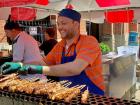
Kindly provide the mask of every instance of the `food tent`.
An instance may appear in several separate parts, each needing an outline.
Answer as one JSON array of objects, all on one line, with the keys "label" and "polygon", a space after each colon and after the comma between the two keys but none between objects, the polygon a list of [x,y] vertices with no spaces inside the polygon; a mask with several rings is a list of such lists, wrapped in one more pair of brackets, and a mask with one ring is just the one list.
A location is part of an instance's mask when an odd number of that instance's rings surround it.
[{"label": "food tent", "polygon": [[[99,5],[99,2],[102,0],[45,0],[43,1],[48,1],[48,4],[46,5],[40,5],[36,3],[36,0],[13,0],[19,2],[23,1],[27,1],[25,2],[27,3],[20,5],[18,3],[14,5],[13,3],[10,7],[10,3],[6,5],[7,1],[12,2],[12,0],[1,0],[0,3],[0,19],[5,20],[7,20],[9,15],[11,12],[11,8],[16,7],[32,8],[36,9],[36,19],[41,19],[51,14],[55,14],[56,13],[60,10],[64,8],[69,4],[76,10],[81,12],[82,14],[82,18],[85,19],[90,19],[94,21],[95,18],[95,20],[99,18],[100,18],[101,22],[104,19],[104,11],[106,11],[114,9],[136,9],[140,7],[140,5],[139,0],[128,0],[129,2],[130,3],[119,4],[109,5],[104,7],[101,5]],[[121,0],[122,1],[128,1],[126,0]],[[120,0],[119,0],[118,1],[120,2]],[[91,15],[86,15],[89,14]],[[112,0],[111,2],[113,2]],[[4,4],[5,2],[5,6]],[[101,19],[102,17],[102,20]]]}]

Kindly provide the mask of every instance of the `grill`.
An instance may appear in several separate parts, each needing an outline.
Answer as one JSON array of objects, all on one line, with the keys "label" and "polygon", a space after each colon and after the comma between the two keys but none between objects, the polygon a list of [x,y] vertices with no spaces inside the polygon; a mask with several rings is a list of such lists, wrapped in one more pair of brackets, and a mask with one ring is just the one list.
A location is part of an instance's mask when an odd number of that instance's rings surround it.
[{"label": "grill", "polygon": [[[49,97],[48,94],[40,95],[42,94],[38,95],[34,94],[34,92],[30,92],[16,91],[13,92],[9,90],[4,86],[7,84],[7,86],[10,86],[10,84],[8,85],[7,83],[5,85],[1,84],[0,95],[0,105],[39,105],[37,104],[42,105],[79,105],[83,104],[81,102],[82,94],[77,95],[77,97],[72,99],[72,100],[68,102],[70,103],[66,103],[66,101],[58,99],[60,101],[52,100],[54,98],[49,99],[50,95]],[[140,102],[131,101],[127,100],[123,100],[118,98],[114,98],[110,97],[97,95],[89,94],[88,100],[86,105],[140,105]],[[12,81],[11,84],[15,82],[22,83],[24,82],[25,84],[25,81],[20,80],[20,82],[18,81],[14,81],[15,78],[15,80],[17,79],[17,75],[13,74],[10,75],[5,77],[0,77],[1,82],[5,80],[5,81],[9,79],[10,81]],[[34,78],[23,78],[19,77],[22,79],[26,79],[33,80],[33,81],[30,81],[32,84],[32,82],[36,83],[35,80],[37,79],[36,76],[34,80]],[[65,86],[69,86],[70,82],[65,82],[65,84],[64,84],[61,81],[61,85]],[[28,80],[28,83],[26,81],[27,86],[30,86],[27,84],[31,84],[29,82]],[[44,86],[48,86],[49,88],[49,85],[42,85]],[[27,87],[27,91],[29,89],[30,91],[29,87]],[[50,82],[52,82],[48,80],[48,84]],[[57,95],[60,97],[61,97],[61,95]],[[13,79],[11,80],[10,79],[11,77]],[[60,87],[62,88],[61,89],[66,89],[64,88]],[[58,87],[60,86],[56,85],[54,86],[58,86]],[[34,85],[30,85],[33,86],[35,86]],[[36,85],[38,84],[34,84]],[[25,86],[24,88],[26,88]],[[67,90],[63,90],[65,91]],[[64,95],[63,93],[62,95]],[[22,87],[22,84],[21,85]]]},{"label": "grill", "polygon": [[[58,101],[54,101],[48,98],[47,95],[35,95],[31,94],[19,93],[15,92],[17,93],[10,92],[6,90],[0,90],[0,97],[7,97],[12,99],[16,99],[16,100],[24,102],[22,103],[26,102],[37,103],[41,105],[81,105],[81,95],[79,95],[69,103],[64,102],[64,100]],[[85,105],[140,105],[140,102],[131,101],[127,100],[122,100],[118,98],[114,98],[110,97],[102,96],[90,94],[88,99],[88,103]],[[8,101],[7,98],[6,101]]]}]

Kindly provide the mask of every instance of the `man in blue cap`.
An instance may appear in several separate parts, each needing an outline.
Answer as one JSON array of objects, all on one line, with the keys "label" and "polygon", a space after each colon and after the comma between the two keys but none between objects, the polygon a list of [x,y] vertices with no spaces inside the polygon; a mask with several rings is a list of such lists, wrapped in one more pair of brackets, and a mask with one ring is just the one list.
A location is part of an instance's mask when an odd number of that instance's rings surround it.
[{"label": "man in blue cap", "polygon": [[[51,51],[44,59],[44,60],[46,64],[45,66],[35,65],[27,65],[21,66],[20,71],[25,71],[29,73],[34,73],[45,74],[51,76],[55,76],[59,77],[59,80],[68,80],[72,82],[72,85],[69,86],[82,85],[86,85],[86,87],[81,91],[83,91],[88,88],[88,89],[90,93],[104,95],[104,87],[105,89],[104,82],[102,72],[101,51],[98,43],[96,39],[92,36],[81,35],[80,32],[80,23],[81,15],[77,11],[70,9],[62,9],[58,14],[57,25],[58,23],[58,29],[61,35],[62,39]],[[3,74],[6,74],[10,72],[8,71],[13,71],[11,70],[13,69],[9,70],[1,68],[3,69]],[[18,71],[14,69],[13,72],[14,72]],[[19,65],[17,62],[15,65]]]}]

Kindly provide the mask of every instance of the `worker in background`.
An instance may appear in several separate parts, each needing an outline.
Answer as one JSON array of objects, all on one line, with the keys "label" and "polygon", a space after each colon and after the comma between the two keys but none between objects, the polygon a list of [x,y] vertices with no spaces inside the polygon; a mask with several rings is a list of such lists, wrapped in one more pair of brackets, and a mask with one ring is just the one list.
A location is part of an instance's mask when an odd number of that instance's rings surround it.
[{"label": "worker in background", "polygon": [[[33,73],[44,74],[51,76],[55,76],[59,77],[60,80],[68,80],[72,82],[71,86],[80,85],[84,85],[85,83],[86,87],[81,91],[83,91],[88,88],[88,89],[90,93],[104,95],[104,89],[105,89],[103,77],[102,72],[101,51],[99,45],[97,41],[93,36],[89,36],[80,34],[80,21],[81,15],[77,11],[70,9],[62,9],[58,14],[57,25],[58,23],[58,29],[61,35],[62,40],[57,44],[56,45],[49,54],[44,58],[46,65],[42,66],[38,65],[27,65],[21,66],[20,72],[21,71],[25,71],[29,73]],[[13,71],[12,69],[9,70],[1,68],[3,70],[3,74],[6,74],[10,72],[15,72],[16,70]],[[15,63],[16,66],[20,65],[19,63]]]},{"label": "worker in background", "polygon": [[47,28],[45,31],[45,40],[44,41],[39,47],[43,52],[44,50],[44,55],[47,55],[52,49],[56,44],[57,42],[54,38],[55,34],[56,36],[54,28]]},{"label": "worker in background", "polygon": [[[12,21],[8,21],[5,25],[4,28],[6,35],[12,42],[12,50],[13,62],[21,62],[25,64],[35,64],[42,65],[44,63],[42,59],[42,55],[41,57],[39,47],[36,40],[30,35],[28,35],[24,30],[23,32],[19,25],[19,24]],[[9,68],[9,62],[6,62],[6,64]],[[10,65],[12,63],[11,61]]]},{"label": "worker in background", "polygon": [[[39,47],[43,52],[44,50],[44,55],[47,56],[48,54],[53,48],[57,43],[57,42],[54,38],[55,34],[56,36],[55,30],[52,26],[51,28],[47,28],[45,31],[45,40],[44,41]],[[59,81],[59,78],[55,76],[47,76],[47,78],[52,80]]]}]

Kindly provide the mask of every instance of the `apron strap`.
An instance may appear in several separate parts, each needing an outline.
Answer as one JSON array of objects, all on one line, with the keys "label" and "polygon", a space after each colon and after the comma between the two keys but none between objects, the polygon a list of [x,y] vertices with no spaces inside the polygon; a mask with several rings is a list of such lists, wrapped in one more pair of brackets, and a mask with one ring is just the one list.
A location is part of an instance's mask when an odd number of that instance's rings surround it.
[{"label": "apron strap", "polygon": [[[78,43],[80,39],[80,35],[79,35],[77,43],[75,45],[74,51],[74,55],[76,55],[76,46]],[[65,55],[65,48],[63,47],[62,53],[62,57],[66,56]],[[70,51],[70,50],[69,49],[69,51]],[[69,52],[68,51],[68,53],[69,53]]]}]

